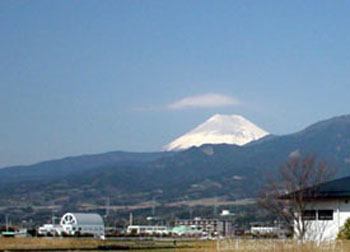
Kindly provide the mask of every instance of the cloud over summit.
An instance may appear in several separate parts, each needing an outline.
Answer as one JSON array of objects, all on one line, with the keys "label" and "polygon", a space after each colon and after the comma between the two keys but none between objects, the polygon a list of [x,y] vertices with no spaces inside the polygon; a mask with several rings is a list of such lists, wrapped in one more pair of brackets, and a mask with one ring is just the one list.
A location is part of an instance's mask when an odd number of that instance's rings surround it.
[{"label": "cloud over summit", "polygon": [[231,96],[214,93],[207,93],[209,94],[204,94],[192,96],[185,97],[174,102],[166,105],[160,106],[151,106],[137,107],[132,110],[140,112],[144,111],[167,110],[180,110],[198,108],[213,108],[229,106],[236,106],[242,103],[236,98]]},{"label": "cloud over summit", "polygon": [[168,105],[167,108],[170,109],[174,110],[192,108],[208,108],[238,105],[240,104],[240,101],[236,98],[225,95],[220,94],[208,93],[210,94],[205,94],[193,96],[186,97]]}]

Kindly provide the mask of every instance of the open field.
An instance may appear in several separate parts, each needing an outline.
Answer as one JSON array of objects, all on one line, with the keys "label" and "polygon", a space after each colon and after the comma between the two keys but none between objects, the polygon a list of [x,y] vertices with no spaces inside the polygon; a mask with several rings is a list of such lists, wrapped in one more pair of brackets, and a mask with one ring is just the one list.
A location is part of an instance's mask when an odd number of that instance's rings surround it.
[{"label": "open field", "polygon": [[176,247],[172,239],[162,240],[110,240],[65,238],[0,238],[0,251],[36,251],[75,250],[84,250],[88,251],[102,249],[100,250],[123,249],[136,249],[139,251],[146,248],[149,252],[152,248],[160,252],[160,249],[175,249],[173,248],[181,249],[200,248],[206,246],[211,246],[212,242],[181,241],[176,241]]},{"label": "open field", "polygon": [[336,241],[322,244],[310,243],[301,244],[293,240],[250,240],[228,239],[217,241],[202,241],[198,240],[188,241],[177,241],[176,248],[171,240],[109,240],[105,241],[90,239],[73,239],[67,238],[63,239],[57,238],[50,239],[44,238],[0,238],[0,251],[69,251],[73,250],[80,251],[102,251],[108,249],[125,251],[125,250],[164,252],[170,251],[185,252],[207,252],[211,251],[224,252],[236,251],[247,252],[257,252],[259,251],[274,252],[345,252],[350,251],[350,241]]}]

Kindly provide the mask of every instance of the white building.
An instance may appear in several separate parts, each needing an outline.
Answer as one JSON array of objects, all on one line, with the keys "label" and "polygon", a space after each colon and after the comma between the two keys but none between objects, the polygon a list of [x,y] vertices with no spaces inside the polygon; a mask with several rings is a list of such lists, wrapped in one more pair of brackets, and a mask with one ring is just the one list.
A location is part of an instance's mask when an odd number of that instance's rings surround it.
[{"label": "white building", "polygon": [[72,235],[76,234],[78,232],[81,234],[91,234],[95,237],[104,238],[104,228],[105,230],[104,223],[102,218],[99,214],[91,213],[67,213],[61,218],[60,225],[62,228],[62,232]]},{"label": "white building", "polygon": [[38,234],[41,235],[49,235],[47,234],[56,235],[61,235],[63,230],[61,226],[60,225],[48,224],[44,224],[38,228]]},{"label": "white building", "polygon": [[220,236],[227,237],[232,236],[234,231],[233,227],[233,223],[232,220],[228,219],[203,219],[196,217],[198,218],[183,220],[176,220],[175,222],[175,226],[182,226],[195,230],[200,231],[204,234],[202,235],[215,236]]},{"label": "white building", "polygon": [[127,228],[127,233],[132,234],[139,234],[161,234],[159,235],[167,234],[169,233],[169,229],[165,226],[160,226],[142,225],[129,225]]},{"label": "white building", "polygon": [[[324,183],[304,191],[304,196],[307,200],[307,207],[303,214],[303,217],[306,222],[306,233],[305,238],[309,240],[318,240],[316,241],[332,240],[336,239],[339,232],[348,218],[350,218],[350,177],[343,178]],[[296,226],[294,229],[297,230]]]},{"label": "white building", "polygon": [[274,234],[278,235],[278,234],[282,233],[282,231],[279,227],[267,226],[252,226],[250,230],[251,234],[260,235],[270,234]]}]

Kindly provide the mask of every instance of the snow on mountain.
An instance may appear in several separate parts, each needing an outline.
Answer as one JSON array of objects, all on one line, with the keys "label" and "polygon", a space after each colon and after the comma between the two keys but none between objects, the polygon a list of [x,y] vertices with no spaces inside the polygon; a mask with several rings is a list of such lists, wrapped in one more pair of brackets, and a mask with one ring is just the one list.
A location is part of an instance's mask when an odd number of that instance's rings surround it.
[{"label": "snow on mountain", "polygon": [[224,115],[216,114],[192,130],[176,139],[167,145],[163,147],[164,150],[169,151],[186,149],[195,146],[200,146],[204,144],[220,144],[224,143],[229,144],[243,145],[255,140],[259,139],[269,134],[268,133],[240,115]]}]

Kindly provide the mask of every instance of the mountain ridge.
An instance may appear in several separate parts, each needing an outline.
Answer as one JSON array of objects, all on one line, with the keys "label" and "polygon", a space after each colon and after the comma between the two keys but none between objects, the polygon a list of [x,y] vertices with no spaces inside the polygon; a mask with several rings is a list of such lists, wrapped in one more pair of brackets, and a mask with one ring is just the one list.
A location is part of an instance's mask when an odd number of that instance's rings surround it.
[{"label": "mountain ridge", "polygon": [[48,199],[56,204],[71,208],[78,207],[83,203],[98,204],[108,195],[114,205],[131,205],[151,200],[155,196],[159,202],[169,202],[225,196],[230,200],[252,197],[256,197],[260,187],[265,183],[264,178],[269,174],[275,175],[280,165],[287,161],[292,152],[298,151],[302,156],[316,153],[318,160],[326,160],[330,166],[338,167],[337,177],[350,175],[350,116],[338,119],[338,117],[318,122],[296,133],[280,136],[269,135],[259,140],[242,146],[225,144],[206,144],[199,147],[193,147],[180,152],[164,152],[145,158],[149,160],[137,160],[139,154],[135,154],[136,160],[125,161],[96,165],[92,167],[80,167],[81,163],[73,163],[77,166],[68,166],[62,169],[64,165],[51,167],[46,171],[47,167],[33,166],[20,169],[16,168],[0,169],[0,204],[5,205],[28,204],[46,204]]}]

